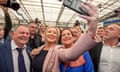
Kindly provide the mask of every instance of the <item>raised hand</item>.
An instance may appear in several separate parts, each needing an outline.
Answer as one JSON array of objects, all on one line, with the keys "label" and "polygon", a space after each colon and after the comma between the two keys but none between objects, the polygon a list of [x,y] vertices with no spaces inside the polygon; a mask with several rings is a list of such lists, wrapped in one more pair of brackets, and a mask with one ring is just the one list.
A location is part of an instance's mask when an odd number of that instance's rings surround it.
[{"label": "raised hand", "polygon": [[81,15],[79,16],[87,20],[88,22],[88,34],[92,35],[91,36],[95,35],[97,27],[98,19],[97,7],[89,2],[86,2],[82,4],[82,7],[84,7],[88,13],[89,15],[90,16]]}]

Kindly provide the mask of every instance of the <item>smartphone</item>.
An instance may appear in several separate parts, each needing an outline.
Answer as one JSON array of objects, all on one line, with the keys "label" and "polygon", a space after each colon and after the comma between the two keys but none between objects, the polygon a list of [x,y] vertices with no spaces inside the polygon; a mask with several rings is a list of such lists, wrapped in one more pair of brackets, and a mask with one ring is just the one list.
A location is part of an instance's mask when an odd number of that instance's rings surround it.
[{"label": "smartphone", "polygon": [[64,0],[63,4],[66,8],[67,7],[80,14],[89,16],[89,15],[86,10],[82,7],[81,6],[82,2],[83,4],[84,2],[80,0]]}]

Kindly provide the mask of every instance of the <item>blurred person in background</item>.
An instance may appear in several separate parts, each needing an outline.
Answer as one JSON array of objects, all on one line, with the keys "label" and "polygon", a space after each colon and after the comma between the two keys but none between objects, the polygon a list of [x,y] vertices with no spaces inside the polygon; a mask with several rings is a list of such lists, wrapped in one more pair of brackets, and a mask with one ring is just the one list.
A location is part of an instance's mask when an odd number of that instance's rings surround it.
[{"label": "blurred person in background", "polygon": [[12,27],[12,22],[8,11],[8,7],[3,6],[3,3],[5,6],[5,3],[6,5],[8,0],[0,0],[0,7],[3,11],[4,15],[4,19],[5,23],[4,28],[4,43],[6,40],[7,36],[8,36],[10,31]]},{"label": "blurred person in background", "polygon": [[75,26],[71,28],[72,34],[73,32],[74,42],[76,42],[78,38],[82,35],[82,31],[79,25],[77,26]]},{"label": "blurred person in background", "polygon": [[102,40],[105,33],[104,27],[98,27],[97,30],[97,35],[101,37],[99,38],[102,38]]},{"label": "blurred person in background", "polygon": [[118,10],[115,10],[115,12],[119,18],[120,16],[120,9],[116,9]]},{"label": "blurred person in background", "polygon": [[28,42],[27,45],[32,48],[32,49],[37,48],[42,45],[42,40],[41,36],[37,33],[38,28],[38,24],[34,22],[30,22],[28,25],[28,27],[30,31],[30,37]]},{"label": "blurred person in background", "polygon": [[44,36],[45,31],[47,27],[48,26],[44,23],[42,23],[41,25],[40,23],[39,29],[39,33],[42,39],[43,45],[45,41]]}]

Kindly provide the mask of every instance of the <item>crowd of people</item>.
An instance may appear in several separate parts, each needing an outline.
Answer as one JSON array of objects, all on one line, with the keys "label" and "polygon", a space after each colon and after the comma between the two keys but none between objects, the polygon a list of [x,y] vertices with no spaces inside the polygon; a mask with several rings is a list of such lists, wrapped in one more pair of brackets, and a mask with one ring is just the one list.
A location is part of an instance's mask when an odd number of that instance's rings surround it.
[{"label": "crowd of people", "polygon": [[[73,27],[69,28],[65,28],[61,29],[57,27],[53,26],[47,26],[44,22],[39,25],[35,22],[34,21],[27,24],[20,24],[15,27],[12,26],[11,20],[7,8],[2,6],[1,7],[4,13],[5,19],[5,24],[4,26],[0,25],[0,72],[120,72],[120,60],[119,56],[120,50],[120,40],[119,42],[120,36],[120,25],[115,23],[109,24],[108,26],[104,27],[97,27],[98,22],[98,18],[97,7],[92,4],[89,2],[85,2],[82,6],[86,9],[89,15],[89,16],[82,15],[78,15],[82,18],[86,19],[87,21],[87,25],[88,27],[86,32],[82,30],[82,28],[78,25],[74,25]],[[0,0],[1,2],[0,3],[6,3],[5,0]]]}]

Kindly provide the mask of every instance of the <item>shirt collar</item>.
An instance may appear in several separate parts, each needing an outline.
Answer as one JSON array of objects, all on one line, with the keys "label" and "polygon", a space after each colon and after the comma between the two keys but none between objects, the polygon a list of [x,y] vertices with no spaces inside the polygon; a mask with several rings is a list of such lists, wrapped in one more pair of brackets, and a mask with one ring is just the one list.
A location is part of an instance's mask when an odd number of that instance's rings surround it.
[{"label": "shirt collar", "polygon": [[0,43],[4,43],[4,39],[0,39]]},{"label": "shirt collar", "polygon": [[[120,41],[117,45],[111,47],[120,47]],[[105,43],[104,45],[104,41],[103,42],[104,46],[105,45],[106,45]]]},{"label": "shirt collar", "polygon": [[117,46],[118,47],[120,47],[120,41]]},{"label": "shirt collar", "polygon": [[111,47],[120,47],[120,41],[117,45]]},{"label": "shirt collar", "polygon": [[[20,48],[16,45],[16,44],[14,40],[13,41],[12,39],[11,44],[12,49]],[[24,45],[24,48],[26,48],[26,45]]]}]

